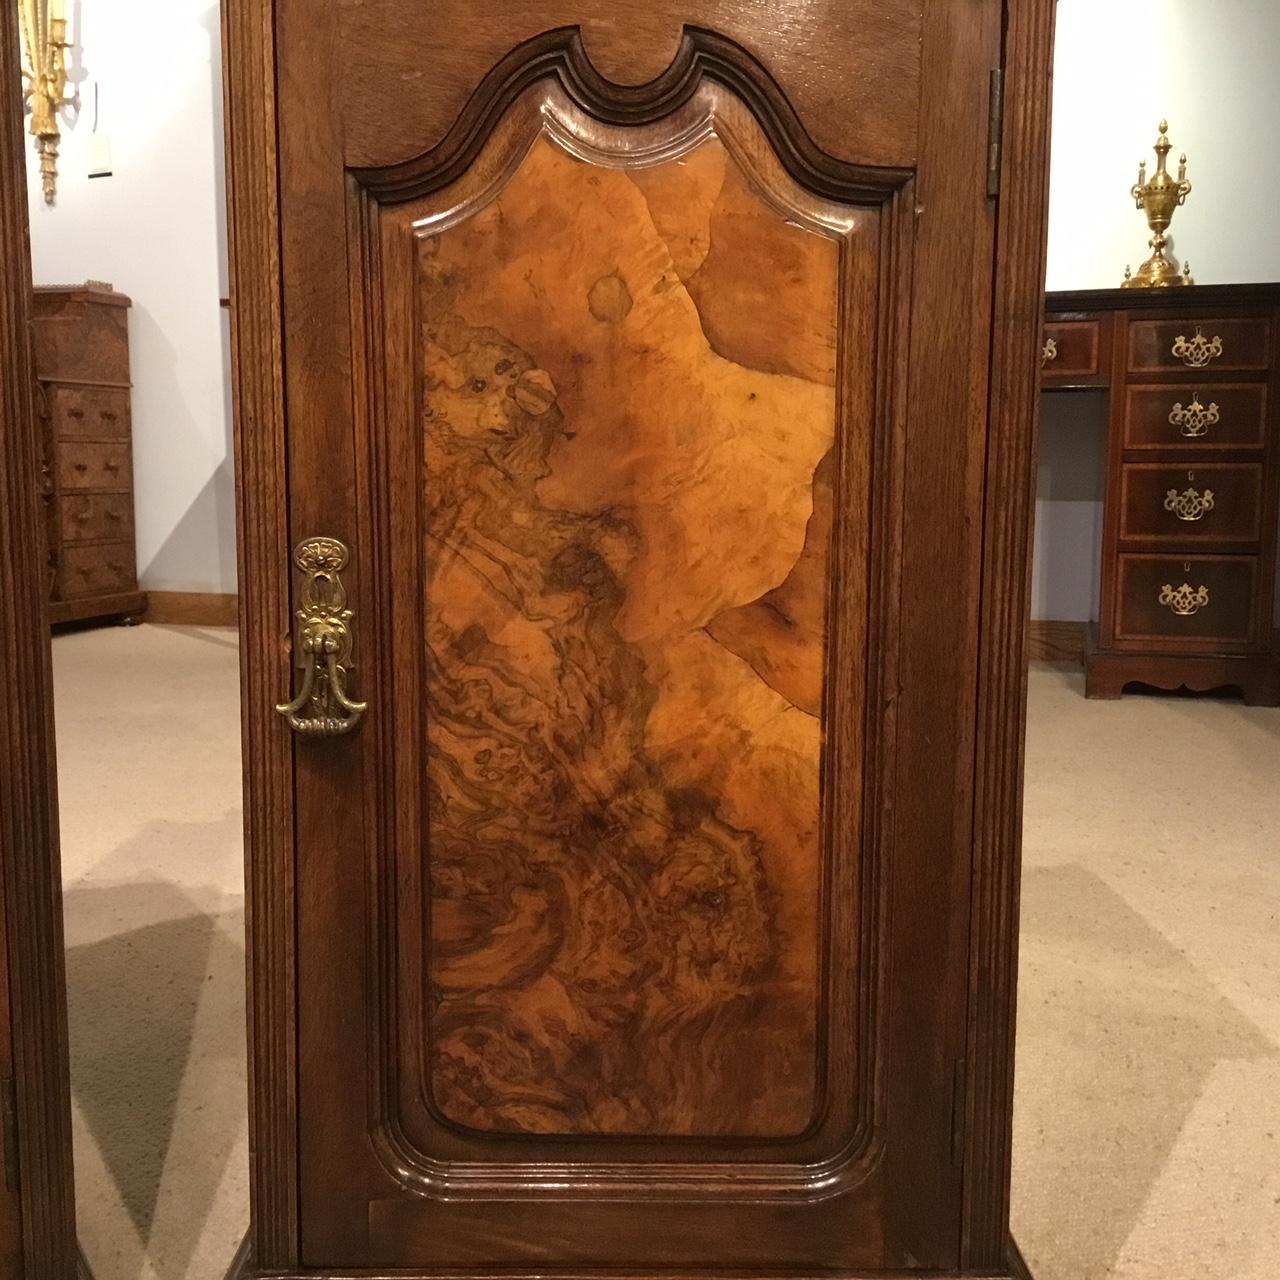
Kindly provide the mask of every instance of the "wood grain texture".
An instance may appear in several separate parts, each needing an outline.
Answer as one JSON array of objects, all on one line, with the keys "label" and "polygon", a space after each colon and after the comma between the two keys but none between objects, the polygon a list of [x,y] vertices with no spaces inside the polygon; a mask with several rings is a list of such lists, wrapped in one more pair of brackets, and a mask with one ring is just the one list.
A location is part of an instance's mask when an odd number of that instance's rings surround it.
[{"label": "wood grain texture", "polygon": [[[789,180],[738,102],[712,85],[677,114],[654,126],[607,128],[575,107],[553,86],[530,91],[465,182],[403,208],[368,206],[368,217],[381,222],[359,293],[370,302],[372,327],[386,330],[368,359],[375,371],[386,369],[386,404],[375,393],[369,405],[370,437],[378,442],[372,489],[383,488],[391,516],[387,566],[376,570],[377,581],[395,584],[391,597],[371,610],[378,617],[419,618],[426,587],[416,585],[423,490],[413,479],[425,466],[414,452],[424,436],[412,369],[421,361],[413,292],[398,283],[421,273],[413,227],[445,226],[444,239],[499,190],[545,127],[572,155],[589,156],[599,178],[611,183],[620,167],[628,185],[648,183],[651,163],[699,172],[695,150],[710,124],[752,176],[766,206],[754,203],[761,228],[791,222],[841,237],[840,302],[842,369],[836,398],[842,423],[833,484],[845,496],[831,539],[837,547],[836,595],[828,642],[832,759],[848,759],[849,770],[830,768],[823,825],[826,906],[821,943],[828,959],[824,962],[824,1099],[819,1118],[803,1141],[706,1139],[637,1133],[613,1150],[588,1135],[541,1142],[538,1160],[530,1160],[530,1145],[504,1139],[502,1130],[486,1129],[487,1142],[456,1126],[441,1124],[437,1111],[423,1109],[426,1088],[418,1082],[430,1048],[421,1026],[422,1010],[432,1004],[422,977],[430,962],[412,903],[428,916],[427,888],[420,883],[426,840],[405,797],[422,790],[413,754],[421,740],[415,712],[425,698],[414,672],[421,667],[421,626],[402,636],[402,622],[389,652],[375,646],[366,679],[388,672],[387,697],[395,715],[385,720],[385,754],[395,760],[395,907],[383,906],[378,926],[395,953],[397,1007],[386,1018],[401,1029],[387,1041],[398,1101],[379,1137],[386,1141],[385,1157],[399,1176],[430,1196],[491,1196],[500,1193],[513,1199],[501,1227],[492,1222],[480,1229],[491,1250],[603,1249],[624,1260],[629,1248],[651,1249],[615,1227],[592,1231],[581,1205],[533,1207],[539,1199],[663,1195],[677,1199],[723,1198],[728,1189],[794,1197],[829,1195],[864,1180],[877,1146],[875,1021],[881,999],[884,905],[875,890],[886,850],[874,827],[863,832],[863,812],[879,812],[885,753],[867,749],[867,776],[859,778],[856,765],[865,746],[880,747],[882,732],[878,716],[867,717],[865,683],[893,662],[892,606],[877,617],[877,639],[865,640],[870,617],[867,572],[879,579],[892,556],[893,538],[868,544],[868,511],[885,511],[882,527],[892,528],[897,515],[881,489],[886,479],[872,484],[869,457],[874,453],[888,474],[895,456],[885,437],[891,431],[890,405],[876,400],[876,297],[894,315],[901,282],[877,277],[885,244],[881,213],[816,200]],[[611,324],[589,313],[606,310],[596,286],[617,275],[614,259],[591,266],[577,263],[584,251],[555,241],[548,251],[554,269],[521,273],[517,261],[497,251],[485,259],[506,286],[477,286],[498,315],[509,311],[522,328],[521,350],[550,339],[549,369],[529,365],[561,401],[591,392],[584,430],[559,442],[557,459],[570,458],[593,441],[612,435],[657,443],[671,458],[657,456],[652,447],[601,454],[602,473],[574,479],[590,495],[628,505],[641,517],[650,565],[685,553],[682,536],[668,536],[654,504],[655,480],[703,437],[716,444],[716,457],[736,456],[725,425],[737,415],[759,421],[762,407],[784,407],[776,396],[743,397],[740,409],[717,398],[723,375],[700,380],[695,373],[727,368],[698,327],[678,270],[694,279],[703,256],[712,257],[705,232],[701,251],[688,253],[689,240],[668,224],[669,237],[626,269],[651,272],[653,262],[666,263],[661,290],[626,313],[644,319],[656,311],[664,346],[642,341],[630,355]],[[471,1241],[482,1217],[459,1205],[448,1213],[458,1223],[452,1239],[437,1230],[432,1243],[423,1237],[411,1204],[379,1203],[370,1220],[375,1238],[456,1257],[460,1266],[475,1258]],[[611,343],[631,360],[654,365],[635,398],[617,395],[604,354]],[[695,755],[703,747],[677,718],[663,717],[676,767],[697,769]],[[668,382],[687,396],[671,422],[646,422],[643,407]],[[692,530],[723,558],[706,514],[683,512],[674,532]],[[722,494],[701,482],[710,510],[723,510],[727,502],[750,508],[745,492]],[[782,1237],[774,1232],[770,1250],[802,1249],[800,1223],[786,1223]],[[810,503],[790,518],[795,555],[802,555]],[[805,329],[777,328],[777,351],[800,350]],[[747,491],[760,486],[761,464],[754,449],[745,450]],[[561,278],[572,276],[578,300],[572,308],[549,301],[560,298]],[[760,680],[736,655],[728,655],[751,688]],[[753,279],[725,276],[750,296],[759,288]],[[682,617],[657,614],[659,638]],[[591,317],[582,351],[569,340],[581,335],[579,321]],[[709,758],[727,735],[706,733]],[[644,198],[642,226],[661,205]],[[769,582],[755,584],[744,604],[754,604]],[[742,1211],[728,1203],[716,1212],[740,1220]],[[602,356],[588,364],[573,357],[595,349]],[[380,897],[389,869],[373,876]],[[679,1232],[670,1238],[673,1249],[689,1248]],[[749,1250],[758,1233],[737,1232]],[[776,498],[758,504],[765,513],[777,510]],[[711,192],[701,198],[711,227]],[[761,370],[734,373],[768,382]],[[777,568],[781,580],[793,564],[791,556]],[[651,603],[657,598],[651,586],[637,594]],[[622,1207],[608,1209],[622,1223],[628,1218]],[[831,250],[811,233],[815,251]],[[671,339],[671,359],[657,358]],[[627,484],[628,469],[634,469],[638,483]],[[498,393],[498,407],[515,400]],[[727,324],[720,341],[734,338]]]},{"label": "wood grain texture", "polygon": [[1030,661],[1043,661],[1057,663],[1080,663],[1084,653],[1087,623],[1072,621],[1031,619],[1028,627],[1027,656]]},{"label": "wood grain texture", "polygon": [[236,627],[238,620],[238,596],[234,594],[152,591],[147,594],[147,605],[144,620],[157,625],[217,626]]},{"label": "wood grain texture", "polygon": [[[340,36],[345,55],[338,69],[346,131],[344,161],[353,166],[389,166],[438,144],[489,70],[515,48],[550,31],[580,27],[584,51],[599,77],[626,90],[658,80],[681,55],[682,34],[696,40],[706,35],[741,48],[743,55],[769,67],[780,92],[818,148],[836,159],[872,166],[909,168],[915,161],[920,64],[921,0],[783,0],[696,0],[685,3],[615,0],[608,4],[577,4],[564,0],[546,0],[514,10],[476,12],[466,7],[407,11],[390,0],[368,0],[343,9]],[[401,99],[401,126],[389,131],[382,100],[389,88]],[[815,43],[810,34],[820,28],[827,38]]]},{"label": "wood grain texture", "polygon": [[[921,1272],[917,1270],[829,1270],[823,1272],[824,1280],[908,1280],[926,1274],[929,1280],[1032,1280],[1031,1272],[1018,1254],[1012,1252],[1007,1265],[998,1269]],[[401,1269],[327,1268],[303,1271],[249,1270],[230,1276],[228,1280],[304,1280],[429,1280],[429,1272],[411,1273]],[[504,1271],[502,1280],[651,1280],[651,1272],[577,1269],[571,1270],[540,1269],[534,1272]],[[741,1268],[716,1268],[716,1280],[796,1280],[795,1272]],[[487,1280],[492,1273],[474,1269],[450,1273],[450,1280]],[[667,1280],[701,1280],[707,1273],[698,1271],[670,1271],[662,1273]]]},{"label": "wood grain texture", "polygon": [[45,560],[36,480],[39,461],[32,397],[34,375],[29,332],[31,285],[16,13],[10,8],[0,20],[0,84],[6,108],[0,115],[0,600],[0,663],[5,679],[0,721],[0,942],[6,949],[7,988],[0,1010],[8,1014],[0,1042],[6,1044],[16,1095],[16,1187],[0,1188],[0,1258],[20,1262],[19,1274],[51,1280],[75,1280],[76,1252],[60,869]]},{"label": "wood grain texture", "polygon": [[[399,1270],[403,1276],[612,1268],[623,1274],[756,1273],[954,1273],[960,1261],[968,1147],[952,1092],[969,1035],[970,923],[1003,963],[1010,913],[969,916],[974,819],[1006,830],[1008,788],[973,792],[982,617],[1006,582],[983,564],[991,332],[987,300],[1022,269],[1008,253],[993,277],[995,213],[985,200],[987,73],[1000,59],[1001,5],[985,0],[891,9],[882,39],[864,42],[841,23],[765,18],[748,39],[701,37],[739,28],[742,7],[725,0],[689,35],[696,59],[660,11],[579,8],[582,60],[557,33],[555,6],[534,6],[527,42],[502,14],[450,3],[387,25],[383,7],[279,0],[281,330],[289,411],[288,499],[297,532],[326,532],[351,542],[359,695],[371,701],[367,724],[346,744],[297,752],[298,1111],[301,1265],[277,1273]],[[834,957],[847,938],[852,989],[824,988],[837,1056],[832,1099],[884,1096],[883,1113],[854,1115],[840,1147],[780,1139],[791,1165],[760,1140],[631,1132],[561,1134],[443,1124],[413,1110],[430,1059],[421,1030],[429,1002],[404,999],[426,930],[415,926],[424,843],[413,812],[427,772],[415,762],[428,733],[422,706],[421,471],[402,441],[423,433],[397,381],[421,345],[399,282],[418,269],[396,246],[407,220],[450,208],[417,206],[482,168],[488,138],[500,132],[542,70],[581,112],[622,129],[672,128],[703,80],[746,103],[780,168],[815,195],[877,209],[878,260],[843,300],[840,362],[853,352],[868,360],[875,394],[841,403],[865,456],[839,462],[832,507],[846,580],[866,585],[865,600],[835,596],[864,627],[866,663],[831,667],[852,690],[850,724],[828,715],[827,732],[845,734],[830,774],[847,791],[831,810],[841,820],[865,798],[841,871],[823,886],[834,907],[822,941]],[[714,646],[753,653],[766,674],[735,653],[765,689],[786,684],[794,708],[813,698],[809,665],[784,661],[763,622],[778,605],[804,629],[813,565],[802,528],[780,576],[715,615]],[[760,360],[698,279],[697,255],[681,245],[681,287],[703,315],[708,346]],[[822,93],[863,106],[835,109],[832,155],[814,145],[819,129],[790,105],[797,48]],[[640,304],[623,271],[597,271],[579,292],[596,324],[625,324]],[[489,324],[550,378],[525,381],[523,415],[550,395],[563,415],[567,387],[540,344]],[[904,65],[916,67],[909,149],[873,103]],[[591,475],[586,503],[534,491],[529,513],[551,528],[602,512]],[[386,90],[404,73],[421,82],[407,115],[385,112]],[[801,523],[822,540],[820,453],[805,478],[812,499]],[[990,1213],[1004,1170],[976,1174],[974,1198]],[[864,1006],[892,978],[867,1052]],[[1008,1132],[996,1091],[982,1102],[993,1131]],[[847,1149],[865,1152],[855,1176],[838,1177]],[[1048,77],[1047,60],[1026,65],[1036,93]],[[850,859],[862,839],[893,858]],[[418,1044],[422,1055],[391,1062],[394,1047]],[[1003,1240],[986,1270],[1007,1272]],[[865,925],[864,898],[887,905]],[[867,164],[878,138],[888,169]],[[997,844],[999,877],[1007,873],[1008,845]],[[871,30],[865,6],[843,10]],[[607,622],[622,636],[623,603]]]},{"label": "wood grain texture", "polygon": [[291,665],[284,640],[289,629],[289,540],[282,359],[281,269],[277,161],[275,6],[267,0],[222,5],[222,18],[234,420],[244,785],[248,1018],[251,1246],[254,1260],[263,1267],[287,1267],[298,1263],[298,1174],[296,1104],[296,1011],[293,776],[291,744],[272,708],[289,688]]},{"label": "wood grain texture", "polygon": [[[424,243],[421,258],[429,582],[427,597],[433,1088],[441,1112],[460,1125],[539,1132],[794,1136],[808,1128],[816,1105],[822,723],[831,492],[838,298],[838,243],[789,224],[763,204],[714,139],[680,161],[632,172],[591,167],[542,140],[493,204]],[[781,299],[781,313],[764,324],[754,303],[762,293]]]},{"label": "wood grain texture", "polygon": [[1009,1215],[1028,641],[1039,415],[1039,376],[1047,236],[1051,84],[1055,7],[1053,0],[1006,0],[1003,55],[1006,109],[997,218],[993,336],[988,417],[980,625],[969,971],[969,1017],[962,1155],[965,1180],[960,1258],[964,1267],[995,1269],[1011,1260],[1015,1276],[1026,1275],[1025,1265],[1009,1237]]}]

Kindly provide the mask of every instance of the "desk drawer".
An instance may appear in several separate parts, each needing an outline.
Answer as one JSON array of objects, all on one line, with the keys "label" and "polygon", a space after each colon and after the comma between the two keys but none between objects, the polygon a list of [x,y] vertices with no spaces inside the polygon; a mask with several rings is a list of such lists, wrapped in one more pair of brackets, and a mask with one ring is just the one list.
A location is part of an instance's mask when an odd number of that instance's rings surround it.
[{"label": "desk drawer", "polygon": [[1171,555],[1151,556],[1126,554],[1119,557],[1115,625],[1116,642],[1190,642],[1193,649],[1217,648],[1242,649],[1255,644],[1258,559],[1250,556]]},{"label": "desk drawer", "polygon": [[1045,324],[1041,360],[1042,380],[1045,385],[1085,385],[1103,380],[1103,321],[1096,319],[1075,321],[1052,321]]},{"label": "desk drawer", "polygon": [[1262,533],[1262,463],[1203,463],[1189,468],[1155,463],[1130,463],[1122,466],[1119,529],[1120,540],[1196,543],[1257,543]]},{"label": "desk drawer", "polygon": [[133,591],[136,587],[136,552],[131,542],[64,547],[60,558],[59,581],[59,596],[64,599]]},{"label": "desk drawer", "polygon": [[1264,371],[1270,366],[1272,349],[1270,320],[1264,317],[1243,319],[1173,320],[1136,320],[1130,322],[1128,330],[1128,369],[1132,372],[1157,371],[1177,372],[1222,371]]},{"label": "desk drawer", "polygon": [[1194,384],[1132,385],[1127,388],[1122,442],[1125,450],[1170,449],[1220,450],[1264,448],[1267,441],[1268,391],[1266,384]]},{"label": "desk drawer", "polygon": [[130,494],[95,493],[66,496],[60,500],[60,532],[63,543],[70,543],[112,540],[132,535],[132,505]]},{"label": "desk drawer", "polygon": [[129,491],[132,486],[129,442],[87,442],[65,442],[58,447],[59,481],[63,490],[92,489],[116,491]]},{"label": "desk drawer", "polygon": [[56,437],[62,439],[83,437],[102,439],[128,438],[129,430],[129,391],[111,388],[53,386],[48,393],[50,412]]}]

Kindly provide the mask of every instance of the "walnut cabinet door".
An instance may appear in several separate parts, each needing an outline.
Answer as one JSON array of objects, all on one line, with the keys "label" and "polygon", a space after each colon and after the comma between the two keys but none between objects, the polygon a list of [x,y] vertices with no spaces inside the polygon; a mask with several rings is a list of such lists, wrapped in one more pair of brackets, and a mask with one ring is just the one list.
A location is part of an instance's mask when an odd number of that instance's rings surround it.
[{"label": "walnut cabinet door", "polygon": [[992,72],[1001,66],[1005,10],[998,0],[615,0],[607,4],[280,0],[230,8],[229,84],[250,831],[255,1262],[262,1274],[511,1274],[956,1271],[976,1260],[965,1244],[974,802],[984,494],[999,218],[990,187]]}]

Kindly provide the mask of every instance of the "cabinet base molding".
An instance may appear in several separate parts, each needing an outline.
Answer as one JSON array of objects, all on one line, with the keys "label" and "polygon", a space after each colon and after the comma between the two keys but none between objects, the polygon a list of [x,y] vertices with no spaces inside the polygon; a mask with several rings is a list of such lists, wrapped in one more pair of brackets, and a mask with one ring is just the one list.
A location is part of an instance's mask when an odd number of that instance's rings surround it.
[{"label": "cabinet base molding", "polygon": [[158,625],[221,626],[235,627],[238,621],[238,596],[234,594],[153,591],[149,593],[145,621]]},{"label": "cabinet base molding", "polygon": [[[718,1273],[690,1272],[686,1274],[610,1271],[566,1273],[549,1271],[523,1273],[502,1272],[469,1274],[395,1270],[387,1271],[354,1270],[256,1271],[247,1263],[244,1268],[228,1274],[227,1280],[447,1280],[486,1280],[607,1280],[672,1280],[720,1280],[813,1280],[813,1273]],[[1029,1272],[1012,1262],[998,1271],[933,1271],[821,1272],[821,1280],[1033,1280]]]},{"label": "cabinet base molding", "polygon": [[1090,629],[1085,657],[1086,679],[1086,697],[1094,699],[1119,699],[1129,684],[1142,684],[1161,690],[1172,691],[1184,689],[1197,693],[1236,689],[1247,706],[1280,706],[1280,658],[1272,654],[1222,656],[1212,655],[1199,656],[1148,654],[1124,654],[1098,649],[1096,630]]},{"label": "cabinet base molding", "polygon": [[[482,1273],[466,1275],[457,1272],[341,1270],[255,1270],[251,1264],[249,1239],[247,1235],[235,1256],[225,1280],[442,1280],[445,1275],[451,1280],[692,1280],[693,1273],[683,1276],[673,1272],[652,1273],[642,1272],[580,1270],[559,1272],[555,1271]],[[1034,1280],[1015,1242],[1010,1239],[1008,1260],[1005,1267],[998,1270],[940,1272],[932,1271],[822,1272],[822,1280],[938,1280]],[[726,1271],[721,1273],[697,1272],[697,1280],[811,1280],[807,1272],[754,1272]]]},{"label": "cabinet base molding", "polygon": [[85,621],[94,618],[135,618],[146,612],[148,605],[148,595],[138,590],[110,595],[101,595],[83,599],[53,600],[48,605],[50,623],[56,624]]}]

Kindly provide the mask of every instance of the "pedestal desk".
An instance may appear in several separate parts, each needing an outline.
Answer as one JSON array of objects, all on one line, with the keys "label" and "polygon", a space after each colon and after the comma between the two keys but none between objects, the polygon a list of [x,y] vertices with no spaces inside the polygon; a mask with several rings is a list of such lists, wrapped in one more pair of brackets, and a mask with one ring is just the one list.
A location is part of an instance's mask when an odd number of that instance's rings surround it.
[{"label": "pedestal desk", "polygon": [[1277,456],[1277,397],[1280,392],[1280,284],[1050,293],[1047,298],[1041,377],[1045,389],[1109,389],[1109,420],[1100,618],[1086,642],[1087,697],[1118,698],[1129,683],[1202,691],[1235,687],[1250,704],[1280,704],[1280,667],[1273,624],[1280,461]]}]

